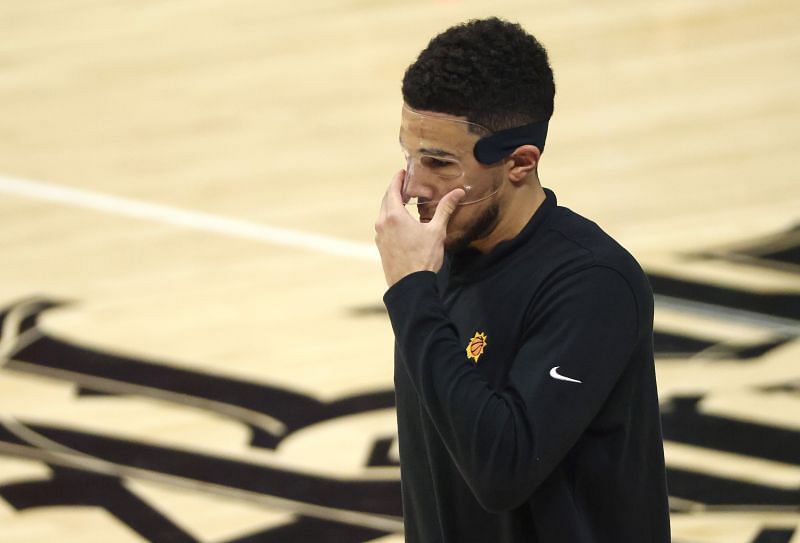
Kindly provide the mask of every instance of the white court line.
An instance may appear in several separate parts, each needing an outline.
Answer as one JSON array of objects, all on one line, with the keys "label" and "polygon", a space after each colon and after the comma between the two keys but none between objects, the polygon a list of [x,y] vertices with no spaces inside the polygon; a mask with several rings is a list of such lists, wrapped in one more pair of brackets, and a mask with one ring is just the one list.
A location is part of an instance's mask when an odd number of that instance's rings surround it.
[{"label": "white court line", "polygon": [[[380,261],[377,249],[372,245],[236,219],[125,198],[74,188],[4,176],[0,176],[0,192],[100,211],[117,215],[163,223],[185,228],[209,232],[267,243],[310,250],[322,253],[375,262]],[[753,314],[713,305],[675,299],[664,296],[656,296],[656,303],[660,306],[672,306],[691,313],[708,314],[729,318],[737,316],[749,322],[757,322],[794,337],[798,334],[797,322],[789,320],[767,317],[761,314]]]},{"label": "white court line", "polygon": [[100,211],[112,214],[163,223],[186,228],[279,245],[305,249],[328,254],[370,261],[380,261],[377,249],[372,245],[236,219],[115,196],[74,188],[4,176],[0,176],[0,192]]}]

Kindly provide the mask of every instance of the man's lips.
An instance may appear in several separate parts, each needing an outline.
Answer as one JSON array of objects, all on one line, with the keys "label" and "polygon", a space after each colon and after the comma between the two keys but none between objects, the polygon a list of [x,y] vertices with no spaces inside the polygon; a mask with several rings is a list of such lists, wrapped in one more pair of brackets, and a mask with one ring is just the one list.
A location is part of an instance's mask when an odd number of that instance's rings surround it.
[{"label": "man's lips", "polygon": [[427,204],[420,204],[416,207],[420,218],[420,222],[429,222],[432,218],[434,214],[435,210],[435,205]]}]

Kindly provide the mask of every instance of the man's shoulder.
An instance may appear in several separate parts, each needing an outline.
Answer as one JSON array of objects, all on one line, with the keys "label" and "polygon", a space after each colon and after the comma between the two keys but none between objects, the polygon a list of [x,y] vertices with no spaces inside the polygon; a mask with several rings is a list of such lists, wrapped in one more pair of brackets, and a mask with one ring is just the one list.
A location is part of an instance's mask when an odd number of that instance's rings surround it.
[{"label": "man's shoulder", "polygon": [[528,246],[526,260],[549,285],[576,273],[595,267],[601,267],[613,270],[627,282],[633,291],[646,295],[650,290],[645,273],[633,255],[595,222],[568,208],[559,205],[555,207],[544,225],[543,231],[537,242]]},{"label": "man's shoulder", "polygon": [[583,263],[602,265],[614,268],[619,266],[626,267],[634,263],[639,267],[633,255],[599,225],[595,222],[566,207],[557,206],[547,224],[545,244],[560,252],[568,252],[583,256]]}]

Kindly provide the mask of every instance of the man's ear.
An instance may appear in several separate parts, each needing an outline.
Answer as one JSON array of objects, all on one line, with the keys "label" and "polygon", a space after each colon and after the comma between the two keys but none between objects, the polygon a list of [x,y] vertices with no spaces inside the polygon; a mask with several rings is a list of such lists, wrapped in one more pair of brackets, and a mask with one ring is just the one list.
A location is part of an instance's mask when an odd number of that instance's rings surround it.
[{"label": "man's ear", "polygon": [[531,172],[536,170],[541,154],[540,149],[533,145],[524,145],[519,147],[511,154],[507,160],[512,162],[508,175],[510,180],[515,183],[523,182]]}]

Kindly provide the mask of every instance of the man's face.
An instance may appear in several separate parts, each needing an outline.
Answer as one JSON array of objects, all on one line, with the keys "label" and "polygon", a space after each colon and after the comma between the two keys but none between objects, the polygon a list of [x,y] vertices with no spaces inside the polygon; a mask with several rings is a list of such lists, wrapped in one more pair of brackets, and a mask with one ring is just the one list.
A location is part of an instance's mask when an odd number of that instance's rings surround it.
[{"label": "man's face", "polygon": [[472,242],[489,234],[497,223],[500,209],[499,203],[494,196],[504,181],[504,169],[494,166],[486,166],[478,162],[473,155],[474,144],[489,131],[458,117],[439,113],[415,111],[404,105],[400,131],[400,143],[406,160],[406,176],[402,194],[406,200],[415,199],[421,222],[427,222],[432,218],[438,201],[453,189],[463,188],[467,193],[449,220],[445,245],[450,250],[466,247]]}]

